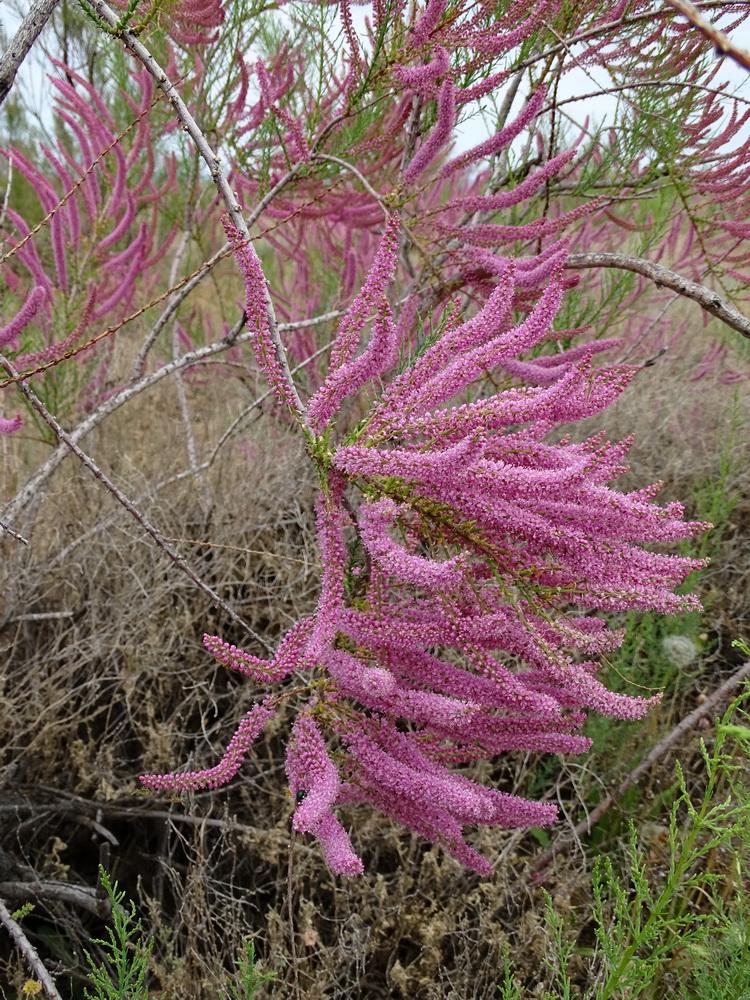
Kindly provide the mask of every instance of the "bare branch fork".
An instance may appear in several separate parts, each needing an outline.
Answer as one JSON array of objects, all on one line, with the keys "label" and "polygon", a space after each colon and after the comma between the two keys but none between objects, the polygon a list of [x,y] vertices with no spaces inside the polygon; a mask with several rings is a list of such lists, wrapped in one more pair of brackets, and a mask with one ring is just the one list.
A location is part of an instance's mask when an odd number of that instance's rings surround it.
[{"label": "bare branch fork", "polygon": [[[209,470],[215,461],[221,449],[243,424],[253,411],[257,411],[264,401],[272,396],[272,390],[267,390],[245,407],[220,437],[208,458],[195,469],[191,468],[170,476],[151,487],[135,499],[134,504],[139,507],[143,503],[151,499],[168,486],[185,479],[194,477],[196,471],[203,472]],[[88,528],[85,532],[53,557],[49,565],[64,561],[71,550],[98,532],[106,530],[116,518],[112,515]],[[302,370],[332,347],[332,343],[328,342],[292,369],[293,375]],[[63,446],[66,455],[69,450]],[[30,543],[18,536],[26,544]],[[176,539],[167,539],[167,541],[176,541]],[[0,528],[4,526],[0,521]]]},{"label": "bare branch fork", "polygon": [[737,310],[725,303],[715,291],[674,272],[661,265],[636,256],[617,253],[584,253],[569,255],[564,266],[569,269],[584,269],[600,267],[626,270],[650,279],[659,287],[666,287],[687,298],[691,299],[700,305],[703,309],[750,340],[750,321]]},{"label": "bare branch fork", "polygon": [[[106,417],[138,394],[174,372],[225,350],[232,344],[239,344],[249,339],[252,334],[246,333],[233,338],[230,345],[229,338],[205,346],[183,355],[179,359],[171,361],[147,376],[132,382],[102,404],[66,436],[74,443],[82,439]],[[4,521],[13,523],[28,505],[38,494],[69,452],[69,446],[61,443],[10,502],[3,508],[2,515]]]},{"label": "bare branch fork", "polygon": [[[115,410],[158,382],[177,371],[205,360],[234,346],[247,342],[252,336],[251,332],[240,333],[244,320],[237,324],[227,337],[189,352],[169,362],[150,374],[134,380],[106,400],[68,435],[76,443],[88,434]],[[36,497],[70,451],[65,444],[60,444],[14,497],[2,510],[3,522],[13,523]],[[346,310],[335,310],[313,318],[279,325],[279,330],[289,330],[318,325],[341,317]],[[306,359],[295,368],[295,372],[310,363],[320,352],[316,352],[311,358]],[[2,527],[9,531],[9,523],[2,523]]]}]

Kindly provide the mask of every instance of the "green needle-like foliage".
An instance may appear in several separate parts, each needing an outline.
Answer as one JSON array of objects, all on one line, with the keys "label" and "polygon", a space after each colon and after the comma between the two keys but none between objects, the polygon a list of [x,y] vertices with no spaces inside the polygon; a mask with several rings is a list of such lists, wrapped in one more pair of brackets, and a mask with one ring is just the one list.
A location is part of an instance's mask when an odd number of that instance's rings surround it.
[{"label": "green needle-like foliage", "polygon": [[152,942],[144,944],[141,919],[136,919],[135,905],[132,900],[123,906],[125,891],[118,891],[118,882],[112,882],[108,873],[100,866],[100,881],[112,906],[112,926],[106,928],[106,939],[93,939],[92,943],[100,945],[107,955],[107,962],[97,965],[87,950],[85,954],[91,970],[90,977],[93,992],[85,989],[86,1000],[144,1000],[148,995],[145,978]]}]

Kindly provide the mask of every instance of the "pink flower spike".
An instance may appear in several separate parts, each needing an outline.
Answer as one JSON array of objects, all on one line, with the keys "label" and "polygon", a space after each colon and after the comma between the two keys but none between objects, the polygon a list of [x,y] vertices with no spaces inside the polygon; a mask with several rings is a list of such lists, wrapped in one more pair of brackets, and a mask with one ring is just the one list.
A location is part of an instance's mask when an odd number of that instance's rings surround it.
[{"label": "pink flower spike", "polygon": [[295,832],[308,832],[317,837],[330,870],[335,874],[347,876],[358,876],[364,870],[361,860],[354,854],[348,835],[331,811],[339,795],[341,783],[338,773],[327,752],[326,747],[318,728],[310,715],[301,715],[296,719],[287,751],[286,768],[290,790],[298,801],[292,824]]},{"label": "pink flower spike", "polygon": [[564,165],[570,162],[576,154],[576,150],[567,150],[551,159],[541,168],[530,175],[527,179],[511,190],[492,195],[487,195],[457,198],[440,207],[442,211],[497,211],[506,209],[520,203],[532,195],[544,181],[558,173]]},{"label": "pink flower spike", "polygon": [[307,618],[299,622],[288,631],[279,645],[276,656],[270,662],[254,656],[237,647],[222,640],[217,636],[203,635],[203,643],[212,656],[227,667],[254,679],[266,683],[277,683],[304,663],[305,650],[315,623],[313,618]]},{"label": "pink flower spike", "polygon": [[310,715],[302,715],[295,720],[286,756],[286,771],[291,793],[300,799],[293,821],[293,828],[298,832],[316,832],[320,824],[336,802],[341,784],[337,771],[329,757],[322,736]]},{"label": "pink flower spike", "polygon": [[9,434],[19,430],[22,425],[22,418],[20,414],[18,414],[14,417],[9,419],[0,418],[0,433],[5,434]]},{"label": "pink flower spike", "polygon": [[435,46],[435,58],[430,62],[422,66],[414,67],[396,66],[394,70],[394,77],[401,82],[410,87],[417,89],[443,76],[448,72],[450,64],[448,53],[442,46]]},{"label": "pink flower spike", "polygon": [[0,329],[0,350],[15,341],[37,314],[46,296],[46,290],[37,284],[31,291],[24,304],[11,322],[4,327]]},{"label": "pink flower spike", "polygon": [[246,755],[261,732],[267,720],[274,714],[274,710],[268,706],[268,699],[262,703],[255,705],[246,715],[240,723],[226,751],[219,764],[212,768],[197,772],[141,776],[140,780],[144,787],[157,791],[170,793],[186,789],[216,788],[229,782],[237,774]]},{"label": "pink flower spike", "polygon": [[311,154],[309,146],[301,125],[299,119],[295,118],[289,114],[283,109],[275,106],[272,110],[273,114],[281,120],[288,127],[298,160],[310,163],[311,158]]},{"label": "pink flower spike", "polygon": [[350,519],[341,502],[344,482],[337,481],[328,496],[321,493],[317,501],[316,521],[321,557],[322,572],[321,587],[314,625],[307,648],[309,657],[315,658],[331,645],[336,632],[338,621],[343,605],[343,584],[347,559],[346,552],[345,529]]},{"label": "pink flower spike", "polygon": [[271,333],[267,308],[267,293],[266,282],[259,259],[251,242],[244,241],[229,219],[224,216],[223,223],[227,237],[233,246],[235,258],[245,280],[246,298],[246,311],[249,329],[252,334],[251,342],[257,362],[268,382],[279,405],[286,405],[295,413],[298,409],[298,402],[282,370]]},{"label": "pink flower spike", "polygon": [[438,115],[436,124],[430,136],[426,139],[404,173],[404,184],[411,184],[427,167],[435,158],[451,138],[456,121],[455,85],[451,79],[446,79],[441,86],[438,98]]},{"label": "pink flower spike", "polygon": [[397,251],[397,237],[400,220],[396,212],[389,220],[383,238],[360,291],[351,305],[339,329],[331,354],[329,374],[352,359],[356,350],[360,334],[366,323],[375,303],[383,297],[395,271],[395,259]]},{"label": "pink flower spike", "polygon": [[416,45],[421,45],[425,43],[436,27],[442,16],[445,9],[447,0],[429,0],[424,11],[414,25],[412,29],[412,36]]},{"label": "pink flower spike", "polygon": [[327,864],[332,873],[347,877],[354,877],[360,875],[364,872],[364,866],[361,860],[353,851],[349,837],[341,824],[332,813],[328,813],[317,828],[316,835],[322,849]]},{"label": "pink flower spike", "polygon": [[361,537],[372,558],[381,565],[384,571],[402,582],[413,584],[427,590],[455,589],[464,577],[467,563],[465,554],[456,555],[443,562],[412,554],[391,539],[388,530],[400,516],[409,514],[409,507],[397,504],[386,497],[374,503],[363,504],[358,513]]},{"label": "pink flower spike", "polygon": [[546,92],[544,86],[540,86],[519,116],[512,122],[489,139],[479,144],[445,164],[440,171],[439,176],[447,177],[480,159],[494,155],[502,149],[508,146],[530,123],[537,116],[541,110]]},{"label": "pink flower spike", "polygon": [[24,353],[16,358],[14,364],[20,370],[30,369],[46,364],[56,358],[60,358],[82,338],[91,320],[96,298],[96,286],[90,289],[89,296],[83,311],[80,322],[66,338],[39,351]]},{"label": "pink flower spike", "polygon": [[[384,373],[394,365],[398,355],[397,329],[393,321],[390,308],[385,297],[385,290],[394,274],[398,249],[399,218],[395,213],[389,220],[379,249],[363,287],[341,325],[332,354],[331,367],[325,381],[309,402],[307,416],[310,427],[319,434],[336,413],[344,399],[356,392],[369,381]],[[373,322],[373,331],[370,341],[362,354],[352,360],[348,360],[355,350],[359,335],[373,309],[378,310]]]}]

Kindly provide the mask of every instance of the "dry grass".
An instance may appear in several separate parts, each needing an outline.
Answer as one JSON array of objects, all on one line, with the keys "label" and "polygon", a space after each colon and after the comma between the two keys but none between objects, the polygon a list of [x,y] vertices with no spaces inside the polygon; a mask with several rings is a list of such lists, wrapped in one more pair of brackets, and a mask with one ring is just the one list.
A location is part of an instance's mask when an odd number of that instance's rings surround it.
[{"label": "dry grass", "polygon": [[[215,664],[201,646],[202,632],[216,633],[259,654],[95,483],[68,459],[37,506],[29,549],[4,538],[2,630],[0,634],[0,884],[40,877],[93,888],[101,849],[107,848],[111,873],[134,899],[155,939],[151,985],[172,1000],[220,997],[244,936],[253,935],[262,968],[276,970],[281,981],[269,994],[291,996],[287,868],[291,803],[285,790],[283,752],[289,717],[269,729],[231,787],[171,801],[142,794],[136,776],[145,771],[210,766],[259,690]],[[542,994],[550,945],[540,881],[583,947],[591,945],[589,857],[584,844],[558,856],[542,880],[533,880],[527,867],[539,844],[530,832],[479,831],[473,840],[496,864],[497,876],[485,882],[427,844],[362,808],[346,814],[368,872],[358,881],[333,880],[306,838],[294,844],[294,905],[302,996],[308,1000],[400,997],[421,1000],[496,997],[506,948],[531,997]],[[270,643],[316,600],[318,574],[311,511],[314,484],[301,446],[287,428],[266,417],[253,424],[241,446],[231,442],[207,476],[213,505],[206,511],[194,482],[182,480],[149,495],[152,486],[185,468],[184,442],[174,392],[164,387],[112,417],[86,445],[164,533],[209,583]],[[719,480],[733,390],[706,382],[687,384],[664,363],[649,369],[597,426],[614,438],[637,432],[629,486],[665,478],[665,496],[689,499],[697,484]],[[630,737],[632,753],[689,710],[699,689],[713,689],[734,664],[729,640],[748,631],[750,473],[734,459],[726,489],[740,496],[722,531],[714,564],[700,583],[708,600],[705,655],[672,689],[667,712]],[[611,755],[557,763],[522,754],[481,766],[483,779],[559,801],[573,822],[604,779],[630,767]],[[29,894],[37,907],[23,924],[49,964],[57,969],[63,995],[81,996],[82,947],[102,930],[98,919],[82,907]],[[243,385],[218,379],[188,389],[200,448],[204,450],[248,398]],[[0,981],[10,998],[26,974],[6,941],[0,940]],[[28,470],[42,449],[16,441],[15,467]],[[590,982],[592,963],[577,956],[573,980],[583,989]],[[615,851],[622,826],[618,814],[599,835]],[[688,769],[696,758],[698,733],[680,751]],[[653,777],[653,790],[670,781],[671,765]],[[747,392],[735,407],[746,422]],[[635,804],[652,825],[659,821]]]}]

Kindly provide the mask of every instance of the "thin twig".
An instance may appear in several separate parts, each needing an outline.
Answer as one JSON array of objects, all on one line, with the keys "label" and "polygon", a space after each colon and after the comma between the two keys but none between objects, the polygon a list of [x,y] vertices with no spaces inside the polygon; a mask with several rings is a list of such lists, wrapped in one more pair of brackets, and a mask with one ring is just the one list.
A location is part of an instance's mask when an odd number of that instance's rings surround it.
[{"label": "thin twig", "polygon": [[26,936],[21,927],[12,917],[3,900],[0,898],[0,923],[6,929],[15,945],[23,955],[36,980],[41,983],[48,1000],[62,1000],[51,975],[44,965],[36,950]]},{"label": "thin twig", "polygon": [[695,727],[698,722],[718,706],[742,680],[750,676],[750,661],[748,661],[715,690],[706,700],[674,727],[625,778],[612,793],[608,794],[588,815],[571,830],[560,836],[536,857],[531,867],[532,871],[538,871],[543,868],[563,849],[569,846],[572,840],[589,833],[598,820],[674,745],[685,732]]},{"label": "thin twig", "polygon": [[295,844],[295,832],[293,824],[289,835],[287,880],[287,903],[291,961],[292,965],[295,1000],[301,1000],[299,977],[299,965],[296,947],[294,908],[293,898],[294,894],[294,869],[293,860]]},{"label": "thin twig", "polygon": [[55,900],[77,906],[93,914],[101,919],[106,919],[112,914],[109,906],[103,908],[96,894],[96,890],[85,886],[79,886],[68,883],[50,880],[35,880],[18,882],[0,882],[0,894],[11,898],[22,899],[34,898],[39,899]]},{"label": "thin twig", "polygon": [[[279,324],[279,330],[283,332],[310,327],[334,320],[345,316],[349,310],[347,309],[338,309],[307,319]],[[302,366],[307,364],[321,352],[316,352],[315,354],[306,359],[293,369],[293,373],[297,371]],[[332,343],[327,345],[322,351],[332,346]]]},{"label": "thin twig", "polygon": [[585,269],[599,267],[620,269],[639,274],[653,281],[657,287],[666,287],[698,303],[705,311],[718,318],[728,326],[750,339],[750,321],[738,311],[725,303],[715,291],[651,261],[635,256],[617,253],[587,253],[569,255],[564,266],[569,269]]},{"label": "thin twig", "polygon": [[271,559],[276,559],[294,563],[309,568],[309,562],[296,558],[269,552],[263,549],[256,549],[239,546],[234,546],[218,543],[207,542],[194,539],[177,537],[169,537],[166,540],[172,543],[179,543],[214,549],[218,549],[239,552],[245,554],[252,554],[264,556]]},{"label": "thin twig", "polygon": [[[219,156],[212,148],[173,84],[146,46],[132,32],[120,29],[120,20],[112,9],[102,0],[95,0],[94,7],[98,16],[116,32],[124,44],[143,65],[170,102],[177,117],[193,141],[200,155],[206,164],[216,187],[227,209],[231,222],[246,244],[249,253],[255,254],[250,233],[235,195],[230,186]],[[301,420],[304,408],[291,376],[286,350],[279,335],[277,319],[268,288],[264,286],[264,305],[270,334],[280,371],[294,402],[296,414]]]},{"label": "thin twig", "polygon": [[26,613],[10,617],[8,623],[31,621],[35,621],[59,619],[69,618],[74,616],[76,612],[72,611],[45,612],[35,613]]},{"label": "thin twig", "polygon": [[383,211],[387,222],[391,214],[385,204],[382,197],[372,186],[364,175],[355,166],[340,158],[334,155],[318,153],[313,155],[315,160],[330,162],[334,163],[340,166],[354,174],[368,193],[375,199]]},{"label": "thin twig", "polygon": [[34,43],[51,16],[60,0],[34,0],[10,44],[0,60],[0,106],[4,101],[12,87],[18,70],[25,59]]},{"label": "thin twig", "polygon": [[[728,98],[739,103],[750,105],[750,99],[739,94],[727,95],[723,90],[683,80],[666,81],[655,78],[647,80],[631,81],[621,85],[601,86],[597,83],[597,91],[587,93],[576,93],[557,102],[555,106],[559,109],[568,104],[605,96],[610,96],[631,90],[647,88],[663,90],[668,87],[676,90],[687,89],[699,91],[725,100]],[[539,118],[551,109],[551,104],[546,104],[540,112]]]},{"label": "thin twig", "polygon": [[8,534],[24,544],[29,546],[29,541],[23,536],[11,528],[6,524],[0,520],[0,528],[3,532]]},{"label": "thin twig", "polygon": [[13,162],[11,158],[7,160],[8,169],[6,181],[5,192],[3,198],[2,206],[0,206],[0,227],[4,224],[7,212],[12,187],[13,173]]}]

